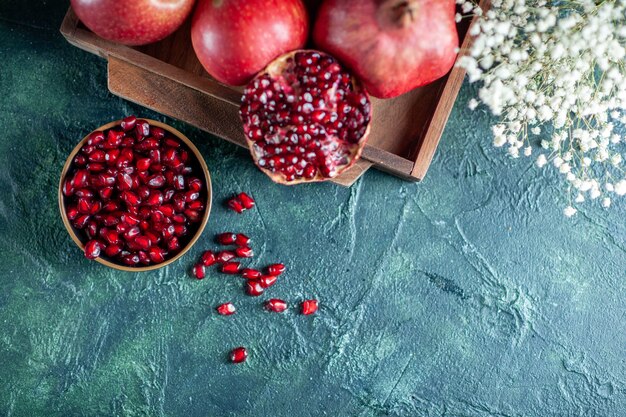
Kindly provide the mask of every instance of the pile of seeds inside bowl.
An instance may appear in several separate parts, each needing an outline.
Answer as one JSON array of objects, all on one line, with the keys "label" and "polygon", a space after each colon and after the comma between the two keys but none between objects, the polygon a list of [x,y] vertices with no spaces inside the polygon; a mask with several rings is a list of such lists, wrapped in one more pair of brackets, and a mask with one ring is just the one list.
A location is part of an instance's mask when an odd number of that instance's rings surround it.
[{"label": "pile of seeds inside bowl", "polygon": [[78,233],[85,241],[85,256],[90,259],[104,256],[113,262],[133,267],[160,263],[178,253],[197,230],[206,209],[207,193],[201,169],[196,157],[183,142],[166,130],[130,115],[122,121],[120,125],[107,130],[93,132],[73,160],[62,186],[67,217]]},{"label": "pile of seeds inside bowl", "polygon": [[[205,279],[207,268],[216,265],[221,273],[232,275],[239,275],[245,279],[243,287],[246,294],[253,297],[258,297],[275,284],[280,276],[286,271],[286,266],[281,263],[269,264],[262,270],[242,266],[240,261],[255,256],[251,247],[252,240],[246,235],[241,233],[226,232],[216,235],[216,242],[223,246],[230,246],[231,248],[216,251],[208,250],[203,253],[198,261],[191,269],[192,276],[199,280]],[[228,207],[238,213],[251,209],[255,206],[255,201],[247,193],[241,193],[227,202]],[[282,313],[288,309],[288,302],[278,298],[271,298],[264,303],[265,308],[271,312]],[[232,350],[229,356],[232,363],[241,363],[247,359],[248,353],[245,347],[241,346]],[[318,308],[318,302],[314,299],[302,301],[300,313],[304,315],[314,314]],[[217,313],[224,316],[229,316],[235,314],[236,308],[232,302],[226,302],[216,307]]]}]

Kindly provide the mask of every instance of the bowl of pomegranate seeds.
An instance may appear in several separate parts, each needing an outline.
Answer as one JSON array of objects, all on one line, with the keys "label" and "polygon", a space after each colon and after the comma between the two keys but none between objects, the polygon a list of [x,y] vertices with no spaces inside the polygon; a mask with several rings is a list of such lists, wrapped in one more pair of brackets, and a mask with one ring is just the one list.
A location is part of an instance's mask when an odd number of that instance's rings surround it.
[{"label": "bowl of pomegranate seeds", "polygon": [[88,258],[115,269],[137,272],[157,269],[175,261],[191,248],[198,239],[208,220],[212,198],[210,175],[200,152],[187,137],[177,130],[160,122],[130,116],[124,119],[107,124],[90,133],[77,145],[67,159],[61,175],[59,190],[59,206],[63,221],[71,237]]}]

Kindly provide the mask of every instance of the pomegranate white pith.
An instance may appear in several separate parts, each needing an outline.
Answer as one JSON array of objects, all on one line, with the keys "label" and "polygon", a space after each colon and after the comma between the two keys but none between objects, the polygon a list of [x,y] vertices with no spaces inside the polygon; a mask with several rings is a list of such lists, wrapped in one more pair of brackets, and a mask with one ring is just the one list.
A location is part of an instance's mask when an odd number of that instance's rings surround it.
[{"label": "pomegranate white pith", "polygon": [[335,178],[354,164],[360,156],[369,134],[372,108],[368,95],[361,86],[332,56],[316,51],[307,50],[288,53],[278,58],[252,80],[245,89],[240,110],[247,142],[256,165],[276,182],[290,185],[306,182],[322,181]]}]

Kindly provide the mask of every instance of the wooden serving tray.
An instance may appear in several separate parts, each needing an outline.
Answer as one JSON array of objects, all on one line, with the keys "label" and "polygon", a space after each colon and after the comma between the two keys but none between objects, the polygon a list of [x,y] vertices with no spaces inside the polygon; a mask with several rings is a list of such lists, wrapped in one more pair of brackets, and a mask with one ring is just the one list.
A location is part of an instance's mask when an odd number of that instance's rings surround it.
[{"label": "wooden serving tray", "polygon": [[[71,44],[108,60],[108,88],[112,93],[171,117],[179,119],[210,133],[241,146],[246,146],[238,111],[242,89],[222,85],[209,76],[198,61],[191,45],[189,19],[180,29],[162,41],[142,47],[130,47],[113,43],[99,37],[85,27],[70,7],[63,21],[60,31]],[[371,133],[360,162],[333,181],[348,187],[372,166],[407,180],[416,181],[423,179],[428,169],[461,86],[465,73],[462,68],[454,68],[448,75],[427,86],[419,88],[394,99],[383,100],[372,98],[373,116]],[[463,50],[469,48],[470,38],[466,34],[471,21],[465,20],[458,26]]]}]

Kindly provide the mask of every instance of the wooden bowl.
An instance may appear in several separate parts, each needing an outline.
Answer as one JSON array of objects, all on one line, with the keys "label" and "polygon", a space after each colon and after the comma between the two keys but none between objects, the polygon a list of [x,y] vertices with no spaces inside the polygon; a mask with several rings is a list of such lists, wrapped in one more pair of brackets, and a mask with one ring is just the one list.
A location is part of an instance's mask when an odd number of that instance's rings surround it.
[{"label": "wooden bowl", "polygon": [[[184,143],[191,152],[195,158],[202,171],[206,189],[205,211],[195,233],[184,247],[174,256],[165,260],[161,263],[152,265],[132,267],[117,263],[104,257],[99,257],[94,260],[113,269],[131,272],[139,272],[155,270],[172,263],[182,256],[196,243],[207,223],[211,209],[212,197],[211,178],[206,164],[200,152],[190,140],[183,134],[172,127],[160,122],[148,119],[140,119],[147,121],[150,125],[159,127],[170,133]],[[67,216],[65,204],[66,197],[63,194],[62,189],[64,181],[75,157],[93,132],[89,132],[77,145],[73,150],[68,157],[61,173],[59,184],[58,195],[59,206],[61,217],[66,228],[72,239],[83,252],[86,239],[81,240],[75,228],[70,222]],[[93,131],[103,131],[120,125],[121,119],[102,126]]]}]

